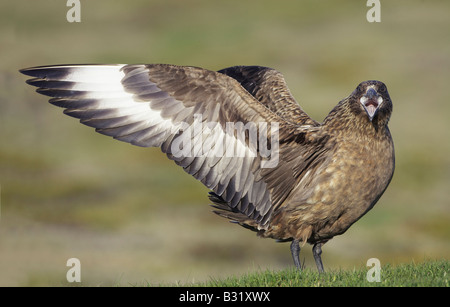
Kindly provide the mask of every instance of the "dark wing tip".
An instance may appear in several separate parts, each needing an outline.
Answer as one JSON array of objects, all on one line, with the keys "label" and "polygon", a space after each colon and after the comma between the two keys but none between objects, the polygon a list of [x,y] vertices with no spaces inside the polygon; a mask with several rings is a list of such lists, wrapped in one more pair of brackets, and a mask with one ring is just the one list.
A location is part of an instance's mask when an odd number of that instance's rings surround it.
[{"label": "dark wing tip", "polygon": [[[42,83],[43,79],[39,78],[34,78],[32,79],[27,79],[25,82],[28,84],[32,86],[39,87],[40,87],[41,83]],[[25,72],[24,74],[26,74]]]},{"label": "dark wing tip", "polygon": [[44,88],[38,87],[40,88],[36,89],[36,92],[43,95],[56,98],[60,98],[69,96],[68,93],[68,91],[53,89],[54,88]]},{"label": "dark wing tip", "polygon": [[25,75],[35,77],[39,77],[40,73],[38,72],[41,71],[38,67],[31,67],[29,68],[24,68],[19,70],[19,72]]},{"label": "dark wing tip", "polygon": [[37,78],[44,79],[57,79],[65,76],[68,72],[68,66],[71,66],[69,65],[52,65],[48,66],[39,66],[21,69],[20,68],[19,72],[25,75]]}]

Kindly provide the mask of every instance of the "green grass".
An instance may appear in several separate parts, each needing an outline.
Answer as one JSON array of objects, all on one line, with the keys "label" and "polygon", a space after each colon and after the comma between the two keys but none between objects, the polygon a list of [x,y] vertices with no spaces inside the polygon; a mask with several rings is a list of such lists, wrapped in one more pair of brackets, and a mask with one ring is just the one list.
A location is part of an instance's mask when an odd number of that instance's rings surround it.
[{"label": "green grass", "polygon": [[300,273],[293,268],[277,271],[268,270],[247,274],[237,277],[231,277],[220,280],[212,279],[206,283],[188,284],[183,286],[235,287],[341,287],[376,286],[399,287],[449,287],[449,273],[450,261],[446,260],[439,260],[435,261],[429,261],[418,264],[412,263],[393,266],[389,264],[381,267],[380,278],[380,282],[371,282],[367,281],[367,273],[370,267],[357,268],[350,270],[334,270],[320,275],[316,270],[310,269],[304,270]]}]

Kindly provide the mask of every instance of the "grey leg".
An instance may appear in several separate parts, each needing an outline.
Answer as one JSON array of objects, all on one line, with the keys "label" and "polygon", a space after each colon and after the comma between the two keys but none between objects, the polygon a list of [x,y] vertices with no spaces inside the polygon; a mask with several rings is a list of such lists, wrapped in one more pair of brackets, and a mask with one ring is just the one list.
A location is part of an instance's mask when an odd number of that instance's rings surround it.
[{"label": "grey leg", "polygon": [[313,254],[319,273],[323,273],[324,271],[323,264],[321,258],[322,251],[321,248],[323,244],[324,243],[316,243],[313,247],[312,252],[313,250]]},{"label": "grey leg", "polygon": [[299,260],[299,256],[300,250],[299,241],[297,240],[293,240],[290,246],[290,248],[294,263],[297,269],[301,271],[302,270],[300,261]]}]

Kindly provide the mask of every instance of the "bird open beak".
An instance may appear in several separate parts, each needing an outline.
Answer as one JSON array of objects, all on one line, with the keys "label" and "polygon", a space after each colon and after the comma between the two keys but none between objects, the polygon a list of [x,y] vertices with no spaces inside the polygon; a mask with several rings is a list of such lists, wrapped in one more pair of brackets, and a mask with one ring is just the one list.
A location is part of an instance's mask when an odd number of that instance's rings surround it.
[{"label": "bird open beak", "polygon": [[383,101],[383,99],[374,89],[370,87],[366,92],[360,99],[360,102],[364,108],[369,118],[371,122],[379,109],[380,106]]}]

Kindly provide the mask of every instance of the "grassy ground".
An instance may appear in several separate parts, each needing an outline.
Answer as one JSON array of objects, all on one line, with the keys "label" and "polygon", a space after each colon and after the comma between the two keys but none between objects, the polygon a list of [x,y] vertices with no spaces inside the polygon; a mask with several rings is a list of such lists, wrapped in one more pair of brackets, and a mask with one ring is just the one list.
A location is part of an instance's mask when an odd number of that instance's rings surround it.
[{"label": "grassy ground", "polygon": [[[168,63],[199,66],[215,70],[234,65],[262,65],[276,68],[284,74],[291,91],[308,114],[319,121],[363,80],[378,79],[387,83],[394,106],[390,127],[396,147],[396,170],[391,185],[375,207],[343,235],[335,238],[324,246],[322,255],[326,271],[364,267],[368,258],[379,258],[382,264],[420,263],[426,259],[450,259],[450,111],[448,83],[450,79],[449,1],[431,1],[413,0],[381,1],[381,23],[367,23],[365,1],[296,1],[220,1],[194,0],[81,1],[81,23],[68,23],[66,0],[1,0],[0,5],[0,282],[1,286],[36,286],[65,284],[67,258],[80,258],[83,285],[105,285],[175,282],[188,283],[238,276],[243,272],[278,271],[291,266],[289,245],[256,238],[254,234],[212,214],[208,205],[207,189],[187,175],[156,149],[137,148],[98,134],[65,115],[25,83],[25,77],[17,72],[21,68],[39,65],[69,63]],[[314,267],[311,251],[305,248],[302,254],[308,268]]]},{"label": "grassy ground", "polygon": [[416,287],[449,287],[450,262],[447,260],[440,261],[428,261],[417,264],[413,263],[397,265],[398,266],[386,265],[381,267],[380,276],[380,281],[368,281],[367,277],[368,271],[371,267],[368,267],[349,270],[332,270],[323,274],[319,274],[316,270],[306,269],[300,273],[294,268],[277,271],[269,270],[254,272],[241,276],[233,276],[223,279],[212,279],[208,282],[195,284],[188,284],[188,286],[231,287],[348,287],[371,286]]}]

